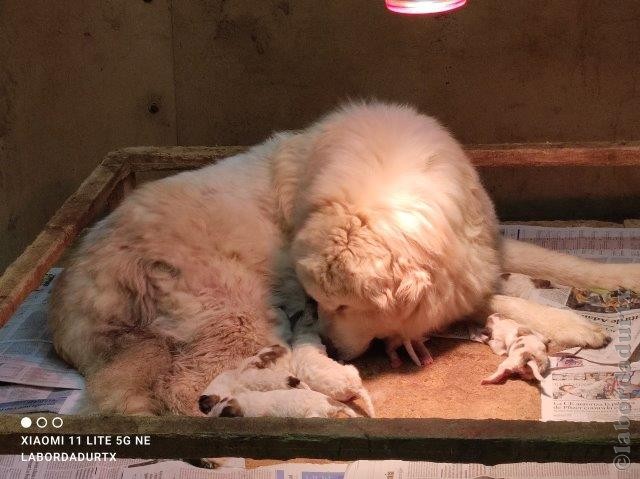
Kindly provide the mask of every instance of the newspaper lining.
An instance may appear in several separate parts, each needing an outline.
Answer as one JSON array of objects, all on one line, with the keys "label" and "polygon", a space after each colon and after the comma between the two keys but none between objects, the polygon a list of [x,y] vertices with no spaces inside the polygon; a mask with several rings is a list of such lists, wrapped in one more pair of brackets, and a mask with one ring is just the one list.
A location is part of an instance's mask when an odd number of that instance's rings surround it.
[{"label": "newspaper lining", "polygon": [[618,470],[612,463],[593,463],[579,464],[557,463],[524,463],[502,464],[494,466],[485,466],[481,464],[462,464],[400,461],[357,461],[348,468],[345,479],[425,479],[448,478],[481,478],[524,479],[534,478],[545,479],[582,479],[623,478],[634,477],[640,470],[640,464],[630,464],[627,470]]},{"label": "newspaper lining", "polygon": [[179,461],[170,461],[153,465],[140,467],[130,467],[124,471],[122,479],[344,479],[348,464],[344,463],[316,464],[288,463],[282,463],[275,466],[266,466],[253,469],[225,468],[214,470],[210,470],[194,467]]},{"label": "newspaper lining", "polygon": [[546,421],[597,421],[602,422],[640,420],[640,363],[629,363],[623,367],[594,364],[580,358],[566,357],[568,358],[552,358],[552,368],[540,386],[544,392],[541,396],[541,420]]},{"label": "newspaper lining", "polygon": [[84,378],[74,369],[59,358],[54,349],[46,318],[46,307],[53,283],[62,268],[53,268],[45,276],[40,286],[30,294],[7,323],[0,331],[0,413],[14,413],[47,412],[63,414],[78,412],[83,401]]},{"label": "newspaper lining", "polygon": [[106,462],[102,463],[86,461],[76,462],[30,461],[23,461],[20,455],[5,455],[0,457],[0,477],[10,479],[121,479],[124,471],[129,465],[149,463],[149,460],[137,459],[119,459],[113,462]]},{"label": "newspaper lining", "polygon": [[533,477],[544,479],[595,479],[608,478],[613,479],[635,477],[640,471],[640,464],[629,464],[625,470],[619,470],[613,463],[593,463],[579,464],[557,463],[517,463],[488,466],[473,464],[393,461],[358,461],[351,463],[305,464],[297,463],[286,463],[252,469],[236,468],[224,468],[212,470],[198,468],[180,461],[166,460],[120,459],[114,462],[102,463],[80,462],[22,462],[19,456],[0,456],[0,472],[3,477],[14,479],[240,479],[438,479],[478,478],[527,479]]},{"label": "newspaper lining", "polygon": [[500,225],[500,232],[504,237],[532,243],[545,248],[585,258],[608,263],[640,263],[640,228],[561,227],[551,227],[520,225]]}]

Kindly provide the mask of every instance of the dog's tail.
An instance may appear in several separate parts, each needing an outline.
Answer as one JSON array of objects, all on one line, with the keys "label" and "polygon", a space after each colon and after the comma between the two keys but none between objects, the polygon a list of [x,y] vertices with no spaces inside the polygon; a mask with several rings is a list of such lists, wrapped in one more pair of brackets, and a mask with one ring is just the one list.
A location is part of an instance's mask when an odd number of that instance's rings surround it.
[{"label": "dog's tail", "polygon": [[510,239],[504,239],[502,244],[503,250],[503,268],[504,272],[521,273],[534,278],[546,279],[556,283],[583,288],[599,288],[615,290],[621,287],[640,291],[640,264],[604,264],[548,250],[529,243]]}]

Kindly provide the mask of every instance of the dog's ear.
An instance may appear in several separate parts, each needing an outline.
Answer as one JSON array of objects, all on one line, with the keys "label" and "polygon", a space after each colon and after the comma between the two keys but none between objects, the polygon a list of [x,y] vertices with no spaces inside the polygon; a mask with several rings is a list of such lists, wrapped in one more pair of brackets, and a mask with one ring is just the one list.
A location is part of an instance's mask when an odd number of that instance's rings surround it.
[{"label": "dog's ear", "polygon": [[402,278],[396,290],[395,295],[396,301],[411,304],[418,302],[422,297],[424,291],[428,288],[431,283],[429,275],[426,272],[417,270],[408,272],[402,275]]},{"label": "dog's ear", "polygon": [[349,212],[343,205],[333,203],[323,207],[310,216],[305,225],[296,236],[292,247],[298,277],[309,294],[315,297],[316,292],[327,300],[342,298],[359,298],[372,303],[379,309],[388,309],[394,298],[395,290],[392,271],[392,257],[381,236],[370,228],[368,217],[362,213]]},{"label": "dog's ear", "polygon": [[381,291],[376,291],[372,290],[367,292],[365,290],[365,296],[376,305],[377,308],[381,310],[386,310],[392,305],[394,300],[393,295],[391,289],[386,288]]}]

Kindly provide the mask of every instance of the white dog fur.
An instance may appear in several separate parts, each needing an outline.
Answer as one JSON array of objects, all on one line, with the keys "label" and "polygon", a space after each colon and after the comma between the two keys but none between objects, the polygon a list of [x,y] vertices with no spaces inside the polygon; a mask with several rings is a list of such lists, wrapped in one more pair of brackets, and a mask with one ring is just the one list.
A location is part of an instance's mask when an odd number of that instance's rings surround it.
[{"label": "white dog fur", "polygon": [[437,121],[405,106],[373,103],[346,105],[303,131],[279,134],[247,152],[194,172],[184,173],[137,188],[110,216],[96,224],[84,239],[73,262],[58,281],[53,296],[50,319],[57,351],[87,376],[89,392],[102,411],[141,414],[177,413],[200,414],[197,404],[200,393],[217,373],[233,367],[269,344],[277,343],[275,303],[296,311],[304,307],[305,292],[317,300],[323,331],[344,358],[353,358],[365,351],[373,338],[395,338],[402,343],[419,339],[468,315],[498,312],[538,331],[563,346],[601,347],[608,340],[604,331],[572,312],[536,305],[524,299],[495,294],[501,271],[519,272],[569,285],[640,289],[639,265],[602,265],[562,255],[510,240],[500,241],[493,206],[464,150]]},{"label": "white dog fur", "polygon": [[301,317],[296,321],[293,330],[291,367],[293,375],[298,378],[312,389],[341,402],[346,402],[360,398],[364,405],[364,410],[369,417],[376,417],[373,403],[368,392],[363,385],[360,375],[355,366],[341,364],[328,357],[326,349],[320,338],[314,313],[313,308],[307,306]]}]

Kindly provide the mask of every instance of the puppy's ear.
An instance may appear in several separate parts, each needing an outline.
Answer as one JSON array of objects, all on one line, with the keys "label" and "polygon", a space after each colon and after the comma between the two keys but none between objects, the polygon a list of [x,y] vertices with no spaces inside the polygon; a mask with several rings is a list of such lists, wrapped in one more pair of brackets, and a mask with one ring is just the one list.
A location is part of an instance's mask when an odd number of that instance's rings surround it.
[{"label": "puppy's ear", "polygon": [[518,337],[522,336],[533,335],[534,333],[532,330],[526,327],[519,327],[516,334]]},{"label": "puppy's ear", "polygon": [[216,395],[201,395],[198,401],[200,411],[205,414],[208,414],[213,408],[220,400],[220,397]]}]

